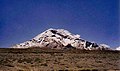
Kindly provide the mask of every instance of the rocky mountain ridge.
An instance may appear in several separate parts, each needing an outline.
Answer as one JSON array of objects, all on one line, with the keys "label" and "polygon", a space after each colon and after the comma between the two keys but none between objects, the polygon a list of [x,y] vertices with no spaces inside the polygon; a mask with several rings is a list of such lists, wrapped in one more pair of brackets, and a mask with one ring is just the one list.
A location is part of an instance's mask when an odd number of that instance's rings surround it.
[{"label": "rocky mountain ridge", "polygon": [[79,37],[81,36],[77,34],[75,35],[66,30],[62,29],[53,29],[51,28],[38,35],[32,39],[28,41],[18,44],[17,43],[14,47],[13,45],[12,48],[25,48],[34,47],[38,47],[42,48],[45,47],[53,49],[60,49],[73,48],[77,49],[92,50],[108,50],[110,49],[108,45],[104,44],[98,44],[94,42],[90,42]]}]

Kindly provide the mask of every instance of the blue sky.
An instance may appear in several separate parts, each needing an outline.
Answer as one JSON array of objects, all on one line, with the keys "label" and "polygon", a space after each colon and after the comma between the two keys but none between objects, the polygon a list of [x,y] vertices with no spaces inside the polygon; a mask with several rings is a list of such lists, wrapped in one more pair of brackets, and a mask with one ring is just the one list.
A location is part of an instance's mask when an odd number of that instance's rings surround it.
[{"label": "blue sky", "polygon": [[23,42],[32,38],[39,34],[47,29],[52,28],[60,28],[65,29],[69,31],[74,34],[80,34],[82,38],[90,41],[94,41],[100,44],[100,43],[104,43],[110,45],[112,48],[117,47],[120,45],[119,40],[119,10],[119,0],[0,0],[0,47],[8,47],[15,44]]}]

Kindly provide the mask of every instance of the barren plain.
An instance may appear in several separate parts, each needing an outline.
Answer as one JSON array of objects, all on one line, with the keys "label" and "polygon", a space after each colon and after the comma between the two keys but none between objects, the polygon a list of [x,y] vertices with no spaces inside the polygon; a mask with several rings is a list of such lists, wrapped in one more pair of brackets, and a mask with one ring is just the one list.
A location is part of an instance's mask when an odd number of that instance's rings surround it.
[{"label": "barren plain", "polygon": [[112,50],[87,50],[69,49],[60,50],[58,49],[40,48],[34,47],[36,48],[27,48],[23,49],[15,48],[0,48],[0,71],[120,71],[120,51]]}]

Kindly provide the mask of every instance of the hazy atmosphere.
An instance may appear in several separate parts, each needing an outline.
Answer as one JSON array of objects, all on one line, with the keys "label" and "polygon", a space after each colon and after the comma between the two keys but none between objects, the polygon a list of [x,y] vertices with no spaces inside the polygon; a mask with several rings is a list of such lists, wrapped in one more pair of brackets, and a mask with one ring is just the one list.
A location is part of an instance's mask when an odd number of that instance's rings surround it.
[{"label": "hazy atmosphere", "polygon": [[15,44],[23,42],[27,40],[31,39],[37,35],[50,28],[54,28],[65,29],[69,31],[74,34],[80,34],[83,39],[91,41],[94,41],[98,43],[103,43],[109,45],[113,48],[118,47],[120,44],[119,39],[119,0],[0,0],[0,47],[9,47]]}]

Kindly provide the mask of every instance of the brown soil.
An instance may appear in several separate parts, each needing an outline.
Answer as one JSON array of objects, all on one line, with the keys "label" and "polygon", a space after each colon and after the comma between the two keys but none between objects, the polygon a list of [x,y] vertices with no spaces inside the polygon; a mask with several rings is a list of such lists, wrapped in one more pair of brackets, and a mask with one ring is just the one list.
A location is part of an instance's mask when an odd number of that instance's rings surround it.
[{"label": "brown soil", "polygon": [[68,71],[120,71],[120,51],[113,51],[109,50],[105,51],[95,50],[90,51],[86,50],[68,49],[64,50],[59,50],[44,48],[46,49],[36,48],[21,49],[9,48],[0,48],[0,71],[52,71],[63,71],[61,70]]}]

